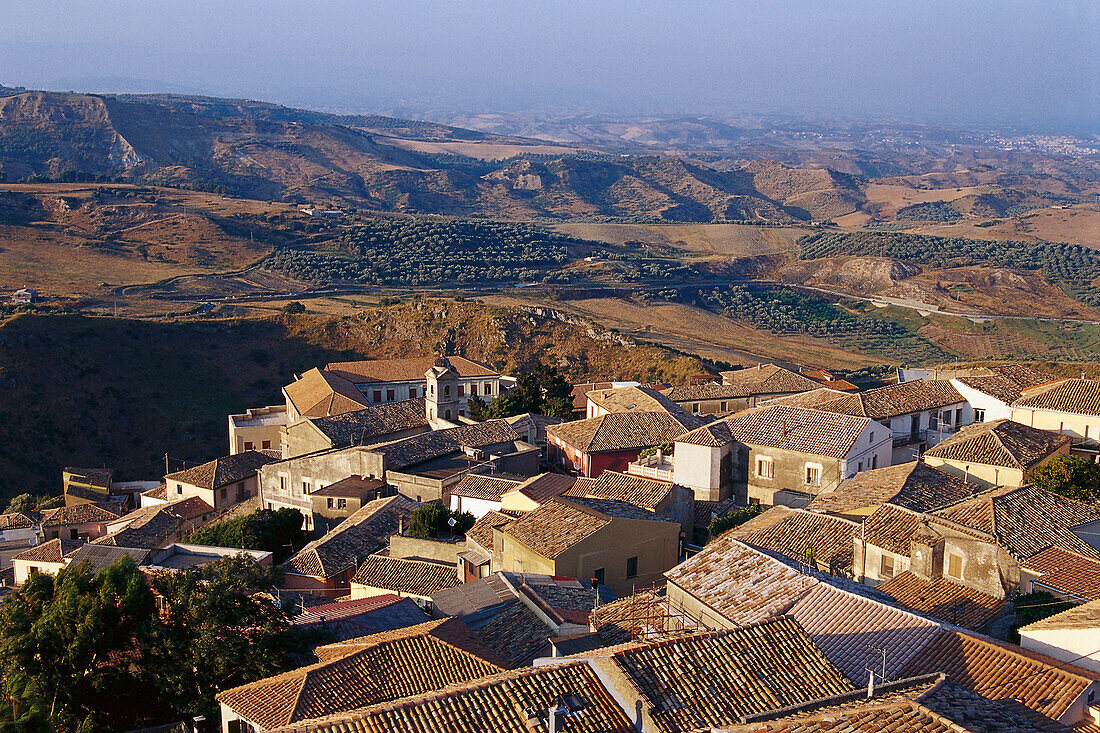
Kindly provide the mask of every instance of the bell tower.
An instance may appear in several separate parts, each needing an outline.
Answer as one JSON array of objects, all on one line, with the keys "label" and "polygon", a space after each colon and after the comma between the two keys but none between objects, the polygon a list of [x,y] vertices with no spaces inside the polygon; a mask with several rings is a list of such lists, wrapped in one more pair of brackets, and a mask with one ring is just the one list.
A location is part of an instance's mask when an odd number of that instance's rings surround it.
[{"label": "bell tower", "polygon": [[425,374],[426,382],[425,402],[426,416],[430,425],[435,428],[442,423],[451,423],[457,421],[459,410],[460,401],[457,394],[459,375],[451,366],[448,359],[442,355]]}]

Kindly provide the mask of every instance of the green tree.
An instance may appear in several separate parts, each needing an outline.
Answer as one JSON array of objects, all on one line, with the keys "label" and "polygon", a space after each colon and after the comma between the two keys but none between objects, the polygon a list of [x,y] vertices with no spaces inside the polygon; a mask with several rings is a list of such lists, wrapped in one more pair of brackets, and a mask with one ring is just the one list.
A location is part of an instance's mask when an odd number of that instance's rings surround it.
[{"label": "green tree", "polygon": [[262,568],[246,555],[218,561],[188,572],[158,574],[151,583],[161,599],[161,619],[150,645],[147,665],[160,696],[174,713],[180,716],[205,715],[209,718],[217,715],[216,692],[282,672],[291,666],[291,656],[306,646],[304,637],[290,627],[288,615],[265,594],[256,591],[271,589],[277,580],[276,573],[272,568]]},{"label": "green tree", "polygon": [[[462,535],[466,533],[476,520],[470,512],[451,512],[440,503],[428,503],[419,507],[412,512],[407,534],[416,537],[434,537],[444,534]],[[454,519],[454,525],[450,524],[450,519]]]},{"label": "green tree", "polygon": [[272,552],[276,563],[281,562],[304,544],[301,513],[291,508],[282,508],[277,510],[261,509],[247,515],[217,522],[202,527],[188,538],[190,542],[221,547],[263,550]]},{"label": "green tree", "polygon": [[1035,470],[1031,476],[1034,483],[1044,489],[1079,501],[1094,502],[1100,499],[1100,465],[1078,456],[1060,455]]},{"label": "green tree", "polygon": [[306,313],[306,308],[300,301],[292,301],[283,306],[282,311],[283,313],[292,315]]},{"label": "green tree", "polygon": [[127,730],[155,720],[162,710],[154,696],[134,696],[134,690],[147,688],[149,681],[143,671],[143,653],[153,636],[156,616],[153,595],[133,560],[124,557],[96,575],[87,562],[63,570],[55,577],[33,572],[27,583],[0,606],[0,655],[8,704],[8,729],[27,731],[49,730],[64,731]]},{"label": "green tree", "polygon": [[713,519],[708,526],[708,531],[713,538],[729,530],[745,523],[767,510],[769,508],[761,504],[750,504]]},{"label": "green tree", "polygon": [[28,493],[23,493],[12,498],[3,513],[23,513],[55,508],[62,506],[65,498],[61,496],[56,496],[36,495]]},{"label": "green tree", "polygon": [[530,412],[544,415],[568,418],[572,416],[572,385],[560,375],[554,367],[540,366],[521,375],[517,380],[516,386],[498,396],[489,404],[487,418],[503,418]]}]

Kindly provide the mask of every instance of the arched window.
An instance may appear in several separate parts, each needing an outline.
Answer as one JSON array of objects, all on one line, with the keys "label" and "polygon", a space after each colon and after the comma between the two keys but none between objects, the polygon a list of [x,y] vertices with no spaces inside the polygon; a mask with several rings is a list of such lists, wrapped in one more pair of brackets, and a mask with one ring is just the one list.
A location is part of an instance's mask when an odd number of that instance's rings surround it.
[{"label": "arched window", "polygon": [[450,397],[451,390],[450,389],[450,385],[444,385],[443,391],[444,397]]}]

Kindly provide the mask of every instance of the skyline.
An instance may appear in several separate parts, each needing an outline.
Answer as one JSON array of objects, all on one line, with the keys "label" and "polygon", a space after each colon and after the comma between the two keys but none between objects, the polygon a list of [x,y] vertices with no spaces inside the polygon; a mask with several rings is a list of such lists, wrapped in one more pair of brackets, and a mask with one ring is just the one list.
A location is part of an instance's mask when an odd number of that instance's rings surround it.
[{"label": "skyline", "polygon": [[169,92],[250,98],[324,110],[425,116],[433,111],[615,115],[744,114],[840,117],[1087,133],[1100,133],[1100,58],[1094,41],[1100,31],[1100,9],[1090,3],[978,2],[960,8],[939,0],[906,8],[849,0],[842,4],[778,2],[763,8],[740,3],[670,3],[631,13],[632,5],[615,1],[594,7],[561,4],[551,12],[492,1],[472,7],[427,1],[394,7],[373,2],[350,9],[331,3],[316,4],[307,15],[287,2],[241,5],[151,3],[135,8],[113,1],[90,8],[62,1],[47,25],[33,7],[9,6],[0,36],[1,83],[36,88],[98,92]]}]

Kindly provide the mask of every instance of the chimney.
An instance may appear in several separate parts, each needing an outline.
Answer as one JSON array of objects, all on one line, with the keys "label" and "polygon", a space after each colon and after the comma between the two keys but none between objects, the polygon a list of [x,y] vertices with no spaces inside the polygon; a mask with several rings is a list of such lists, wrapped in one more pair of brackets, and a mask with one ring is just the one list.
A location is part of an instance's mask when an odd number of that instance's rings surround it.
[{"label": "chimney", "polygon": [[875,685],[874,678],[875,674],[873,669],[868,668],[869,675],[867,689],[867,699],[873,698],[875,689]]},{"label": "chimney", "polygon": [[398,535],[404,535],[405,519],[403,515],[399,515],[398,520]]},{"label": "chimney", "polygon": [[658,445],[656,453],[657,464],[660,465],[664,462],[663,452],[662,448]]}]

